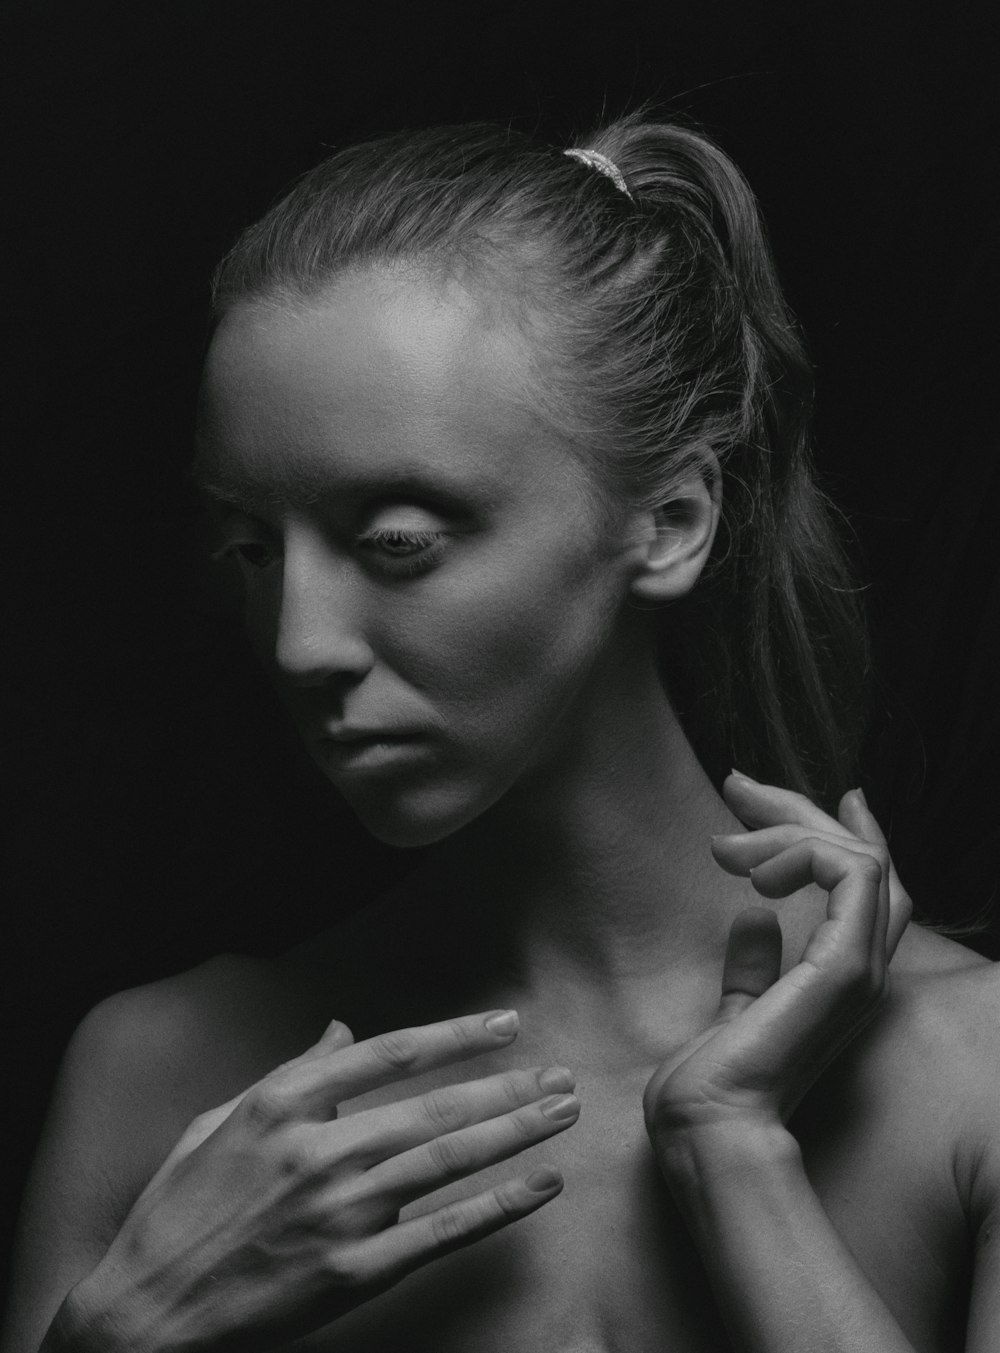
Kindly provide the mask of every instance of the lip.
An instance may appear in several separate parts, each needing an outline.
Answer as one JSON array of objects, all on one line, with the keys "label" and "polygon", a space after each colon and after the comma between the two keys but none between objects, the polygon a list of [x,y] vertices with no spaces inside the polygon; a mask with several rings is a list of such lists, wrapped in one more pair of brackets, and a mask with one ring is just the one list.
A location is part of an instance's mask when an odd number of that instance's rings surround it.
[{"label": "lip", "polygon": [[382,729],[368,729],[349,727],[339,727],[325,730],[321,736],[321,740],[347,746],[363,743],[388,743],[407,740],[417,736],[412,732],[404,730]]},{"label": "lip", "polygon": [[420,749],[422,740],[418,734],[352,729],[338,729],[335,733],[327,732],[319,739],[322,759],[329,769],[339,772],[373,772],[407,760]]}]

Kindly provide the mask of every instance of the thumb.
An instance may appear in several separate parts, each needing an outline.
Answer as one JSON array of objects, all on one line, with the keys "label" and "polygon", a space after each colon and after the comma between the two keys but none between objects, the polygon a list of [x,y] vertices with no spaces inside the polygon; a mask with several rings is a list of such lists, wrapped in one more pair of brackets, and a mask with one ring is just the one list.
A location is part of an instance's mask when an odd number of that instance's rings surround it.
[{"label": "thumb", "polygon": [[723,970],[719,1017],[725,1020],[735,1017],[775,983],[780,975],[782,951],[782,936],[776,913],[772,909],[753,906],[744,910],[734,919],[729,932]]}]

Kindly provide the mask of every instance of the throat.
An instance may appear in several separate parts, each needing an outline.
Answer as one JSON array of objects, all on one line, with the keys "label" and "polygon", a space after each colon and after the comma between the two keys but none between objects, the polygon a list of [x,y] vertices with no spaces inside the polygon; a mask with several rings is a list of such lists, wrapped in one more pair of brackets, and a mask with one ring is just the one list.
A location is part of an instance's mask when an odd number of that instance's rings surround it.
[{"label": "throat", "polygon": [[517,986],[533,989],[566,983],[577,1001],[589,986],[605,999],[633,1000],[652,979],[662,984],[665,974],[683,975],[720,961],[730,915],[747,900],[747,884],[720,871],[710,853],[710,834],[741,829],[712,786],[660,690],[654,716],[642,723],[631,705],[627,730],[591,722],[589,736],[570,740],[557,764],[511,793],[465,829],[433,849],[414,883],[421,893],[420,910],[429,905],[466,956]]}]

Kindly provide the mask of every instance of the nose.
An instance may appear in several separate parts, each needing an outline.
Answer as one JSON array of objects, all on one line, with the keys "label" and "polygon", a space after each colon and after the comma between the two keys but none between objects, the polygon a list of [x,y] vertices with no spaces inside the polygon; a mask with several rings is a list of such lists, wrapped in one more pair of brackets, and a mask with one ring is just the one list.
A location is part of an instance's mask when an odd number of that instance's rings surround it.
[{"label": "nose", "polygon": [[375,656],[364,636],[361,623],[362,583],[351,560],[337,554],[317,532],[290,531],[285,541],[280,601],[274,655],[280,674],[297,685],[318,685],[336,678],[359,681],[373,668]]}]

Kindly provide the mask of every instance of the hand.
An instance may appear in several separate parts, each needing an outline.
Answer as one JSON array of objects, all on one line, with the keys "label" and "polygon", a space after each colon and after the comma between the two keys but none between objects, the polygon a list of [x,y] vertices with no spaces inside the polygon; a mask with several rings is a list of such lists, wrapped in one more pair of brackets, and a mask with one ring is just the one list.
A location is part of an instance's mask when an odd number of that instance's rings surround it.
[{"label": "hand", "polygon": [[856,791],[844,795],[834,820],[801,795],[733,774],[725,780],[724,795],[733,813],[758,830],[712,838],[713,856],[726,872],[749,877],[756,891],[769,898],[783,897],[813,882],[829,891],[827,917],[814,931],[798,964],[780,978],[782,936],[774,911],[750,907],[733,922],[728,940],[718,1012],[712,1022],[665,1063],[648,1083],[644,1100],[647,1129],[665,1169],[672,1148],[685,1138],[717,1128],[782,1130],[791,1113],[821,1072],[872,1018],[885,988],[889,961],[910,918],[912,904],[896,875],[883,833]]},{"label": "hand", "polygon": [[576,1120],[572,1075],[563,1068],[511,1070],[337,1118],[338,1104],[376,1088],[509,1045],[516,1034],[516,1015],[499,1031],[490,1028],[491,1016],[477,1015],[390,1033],[355,1045],[345,1025],[335,1022],[312,1049],[268,1075],[235,1100],[195,1119],[132,1209],[104,1259],[78,1291],[74,1307],[81,1347],[201,1350],[273,1348],[339,1317],[419,1266],[524,1217],[555,1197],[563,1184],[557,1172],[545,1168],[400,1224],[399,1212],[406,1204],[562,1131]]}]

